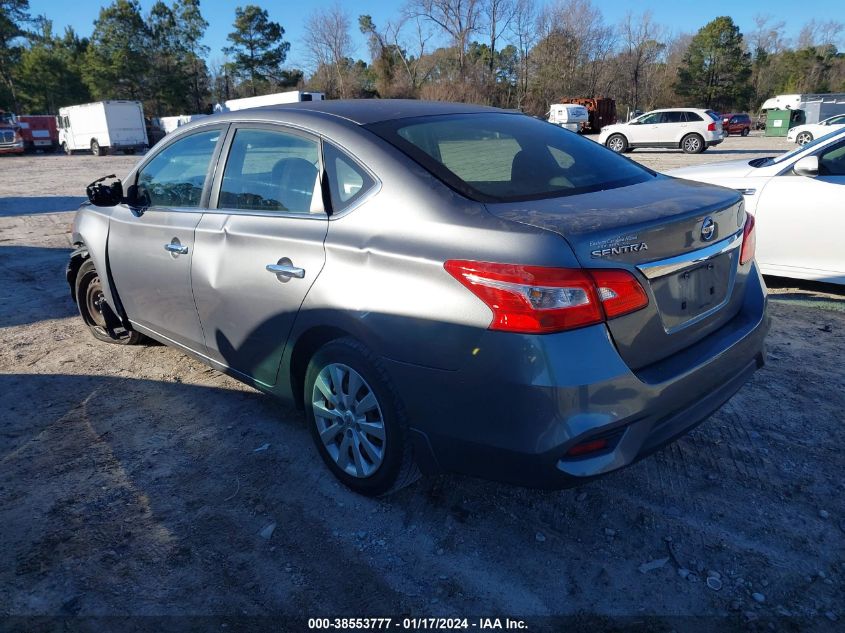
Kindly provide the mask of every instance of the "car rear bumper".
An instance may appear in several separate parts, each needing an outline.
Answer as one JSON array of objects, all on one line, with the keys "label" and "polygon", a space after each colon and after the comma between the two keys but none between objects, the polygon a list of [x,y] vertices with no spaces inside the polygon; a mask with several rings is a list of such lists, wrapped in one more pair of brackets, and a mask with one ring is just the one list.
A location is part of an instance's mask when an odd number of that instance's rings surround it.
[{"label": "car rear bumper", "polygon": [[[385,360],[386,365],[404,399],[414,437],[417,456],[422,470],[457,472],[520,485],[543,488],[566,488],[634,463],[699,424],[726,402],[765,363],[764,340],[768,327],[764,284],[756,266],[747,283],[744,305],[736,317],[712,335],[677,354],[634,373],[619,356],[604,324],[559,334],[534,336],[487,332],[476,347],[467,350],[467,361],[459,371],[443,371]],[[602,438],[610,444],[605,450],[574,458],[567,454],[576,445]]]}]

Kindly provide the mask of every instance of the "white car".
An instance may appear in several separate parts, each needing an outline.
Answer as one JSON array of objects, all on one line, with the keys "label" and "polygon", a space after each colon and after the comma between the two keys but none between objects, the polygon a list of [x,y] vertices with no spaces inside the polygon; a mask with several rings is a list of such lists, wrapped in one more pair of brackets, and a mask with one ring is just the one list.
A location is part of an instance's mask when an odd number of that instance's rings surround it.
[{"label": "white car", "polygon": [[677,169],[666,172],[670,176],[721,185],[743,193],[747,210],[754,215],[756,227],[756,259],[763,274],[841,284],[845,284],[845,248],[841,245],[845,230],[845,129],[840,129],[777,157],[740,160]]},{"label": "white car", "polygon": [[845,114],[840,114],[828,118],[815,124],[806,124],[797,126],[790,129],[787,134],[787,139],[800,145],[804,145],[835,130],[845,128]]},{"label": "white car", "polygon": [[723,141],[723,130],[720,115],[710,110],[687,108],[672,108],[648,112],[626,123],[604,126],[601,130],[599,142],[617,153],[627,152],[637,148],[679,148],[688,153],[699,153]]}]

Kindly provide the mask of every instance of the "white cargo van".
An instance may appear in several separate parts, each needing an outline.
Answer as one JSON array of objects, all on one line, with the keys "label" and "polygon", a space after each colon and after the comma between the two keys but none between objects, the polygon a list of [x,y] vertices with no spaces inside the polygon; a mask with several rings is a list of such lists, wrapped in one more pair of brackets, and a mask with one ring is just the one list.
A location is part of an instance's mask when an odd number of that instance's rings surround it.
[{"label": "white cargo van", "polygon": [[58,117],[59,129],[59,144],[66,153],[70,154],[74,151],[84,150],[100,156],[115,150],[121,150],[127,153],[143,152],[148,146],[148,141],[142,105],[136,101],[104,101],[60,108]]}]

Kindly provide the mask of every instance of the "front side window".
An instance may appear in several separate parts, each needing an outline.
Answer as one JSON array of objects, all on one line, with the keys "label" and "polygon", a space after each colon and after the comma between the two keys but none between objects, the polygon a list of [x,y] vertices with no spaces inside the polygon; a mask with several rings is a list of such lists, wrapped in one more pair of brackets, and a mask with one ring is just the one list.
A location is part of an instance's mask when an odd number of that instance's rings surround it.
[{"label": "front side window", "polygon": [[524,115],[497,113],[446,115],[395,120],[369,125],[369,129],[408,155],[449,186],[474,200],[495,202],[528,200],[561,196],[613,188],[644,182],[655,177],[653,172],[610,151],[598,144],[561,128]]},{"label": "front side window", "polygon": [[640,124],[657,124],[662,122],[664,113],[658,112],[656,113],[647,114],[636,121]]},{"label": "front side window", "polygon": [[845,124],[845,114],[840,116],[835,116],[830,118],[823,122],[824,125],[836,125]]},{"label": "front side window", "polygon": [[149,161],[140,171],[137,180],[137,194],[142,206],[153,207],[179,207],[194,208],[200,205],[210,162],[220,136],[220,130],[216,129],[188,135],[170,144]]},{"label": "front side window", "polygon": [[238,129],[232,142],[225,168],[218,203],[218,208],[244,210],[306,214],[323,212],[318,177],[320,168],[319,155],[319,145],[316,140],[280,130],[254,129]]},{"label": "front side window", "polygon": [[820,154],[819,159],[819,171],[820,175],[829,176],[845,176],[845,142],[841,142]]},{"label": "front side window", "polygon": [[332,210],[336,213],[350,207],[363,197],[375,184],[373,178],[353,159],[330,143],[324,143],[323,151],[326,170],[328,175],[332,202]]}]

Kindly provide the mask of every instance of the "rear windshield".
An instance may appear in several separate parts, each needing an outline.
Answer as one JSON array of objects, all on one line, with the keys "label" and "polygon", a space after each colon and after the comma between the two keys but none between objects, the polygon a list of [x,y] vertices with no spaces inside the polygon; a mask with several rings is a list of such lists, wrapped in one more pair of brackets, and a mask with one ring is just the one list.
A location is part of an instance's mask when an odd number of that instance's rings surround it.
[{"label": "rear windshield", "polygon": [[562,196],[627,186],[655,178],[654,172],[612,152],[595,142],[559,127],[524,115],[501,113],[482,113],[461,115],[444,115],[387,121],[367,126],[374,132],[404,152],[449,186],[472,199],[484,202],[519,201]]}]

